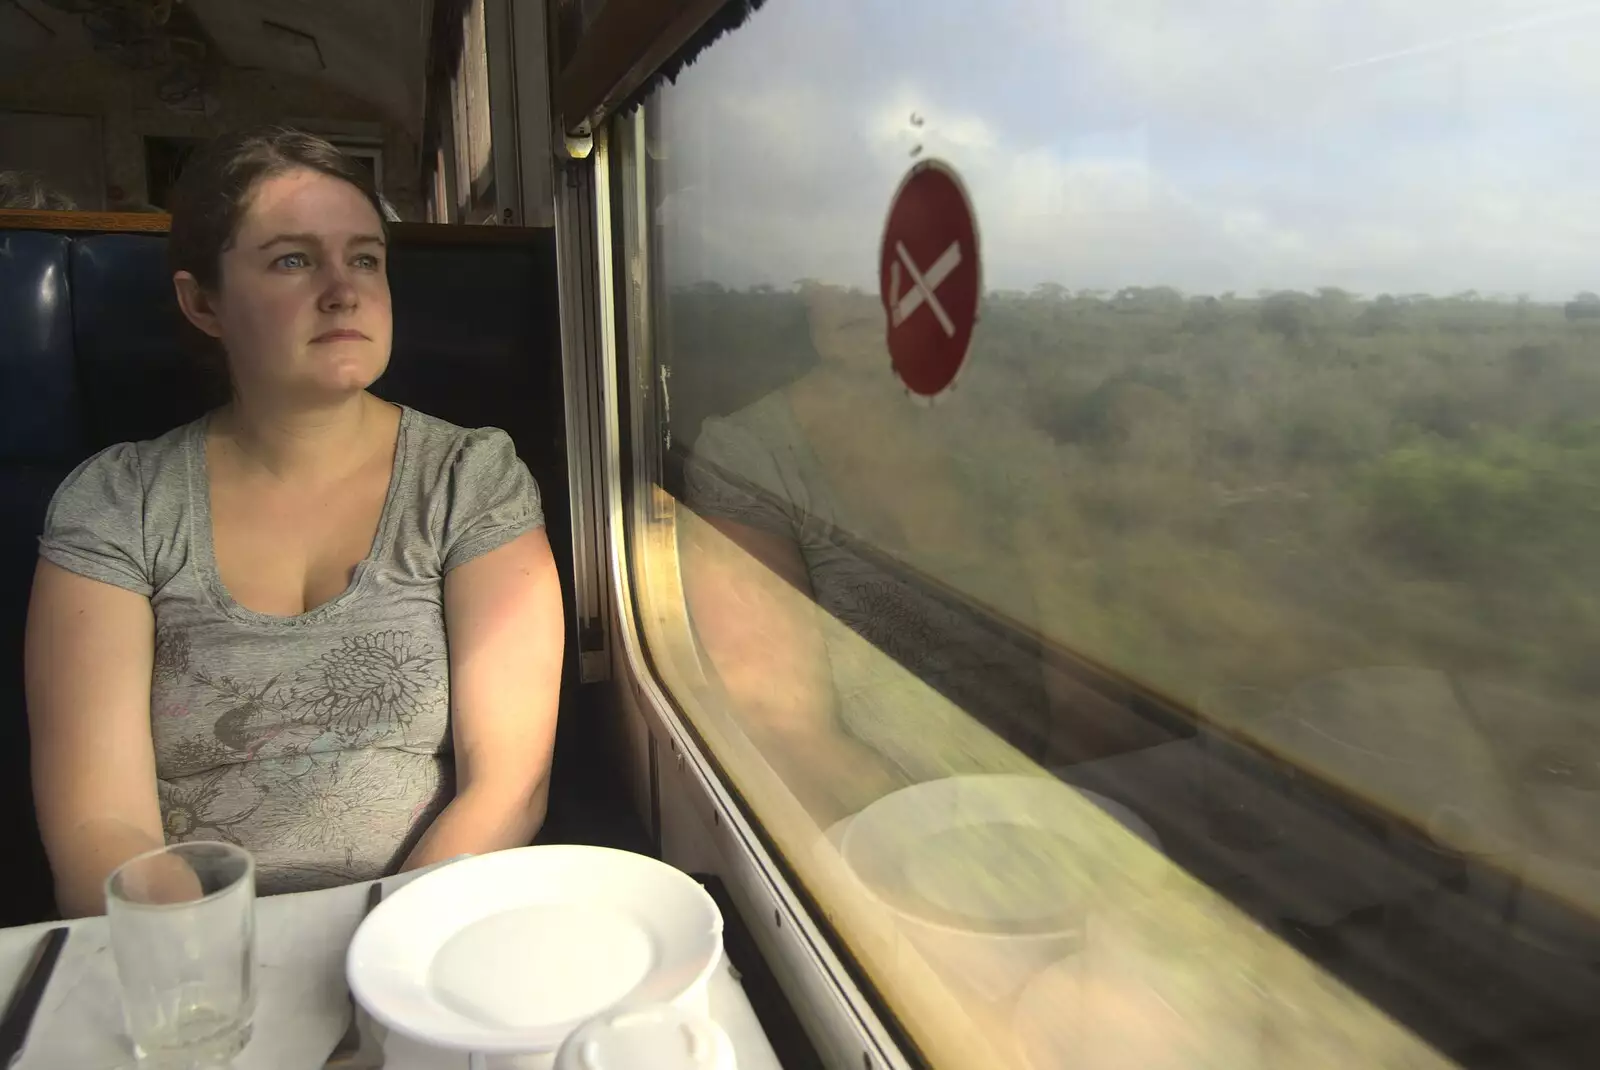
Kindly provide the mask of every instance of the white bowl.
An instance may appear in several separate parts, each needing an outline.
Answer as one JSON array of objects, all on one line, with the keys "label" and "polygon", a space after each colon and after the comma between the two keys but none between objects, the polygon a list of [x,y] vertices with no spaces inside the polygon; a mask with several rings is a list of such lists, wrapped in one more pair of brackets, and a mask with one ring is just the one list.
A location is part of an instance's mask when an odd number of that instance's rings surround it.
[{"label": "white bowl", "polygon": [[609,1008],[666,1003],[707,1013],[709,980],[722,955],[722,919],[711,897],[692,878],[657,860],[623,851],[579,845],[550,845],[503,851],[466,859],[416,879],[382,902],[359,927],[346,956],[350,991],[375,1019],[399,1033],[438,1048],[498,1055],[552,1053],[576,1026]]}]

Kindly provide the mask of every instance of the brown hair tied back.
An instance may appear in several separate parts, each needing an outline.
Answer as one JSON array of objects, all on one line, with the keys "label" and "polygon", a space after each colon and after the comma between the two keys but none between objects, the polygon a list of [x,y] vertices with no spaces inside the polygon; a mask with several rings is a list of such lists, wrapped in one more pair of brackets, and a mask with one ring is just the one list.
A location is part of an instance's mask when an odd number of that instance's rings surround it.
[{"label": "brown hair tied back", "polygon": [[265,178],[305,168],[348,182],[362,193],[382,221],[387,218],[381,198],[368,173],[356,161],[320,136],[276,126],[222,135],[197,151],[187,162],[174,189],[171,203],[172,219],[168,243],[170,269],[190,272],[205,290],[215,291],[220,283],[220,256],[231,244],[255,186]]}]

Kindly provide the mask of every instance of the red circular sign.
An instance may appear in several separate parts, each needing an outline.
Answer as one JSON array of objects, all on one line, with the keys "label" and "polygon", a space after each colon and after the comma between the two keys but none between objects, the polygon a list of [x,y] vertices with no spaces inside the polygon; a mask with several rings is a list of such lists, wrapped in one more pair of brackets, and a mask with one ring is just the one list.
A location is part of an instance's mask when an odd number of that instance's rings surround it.
[{"label": "red circular sign", "polygon": [[888,346],[895,372],[910,391],[922,397],[935,397],[951,385],[966,358],[976,317],[981,287],[981,268],[975,218],[959,176],[947,165],[934,159],[918,163],[906,176],[892,199],[880,253],[880,291],[886,313]]}]

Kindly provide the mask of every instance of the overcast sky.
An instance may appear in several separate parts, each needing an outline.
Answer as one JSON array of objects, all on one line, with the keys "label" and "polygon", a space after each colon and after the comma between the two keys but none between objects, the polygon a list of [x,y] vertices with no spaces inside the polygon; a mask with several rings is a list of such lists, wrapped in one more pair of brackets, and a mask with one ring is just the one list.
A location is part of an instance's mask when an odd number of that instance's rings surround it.
[{"label": "overcast sky", "polygon": [[744,28],[719,42],[659,97],[670,281],[788,285],[802,276],[876,288],[878,246],[888,203],[918,144],[962,174],[979,216],[986,288],[1029,288],[1046,281],[1081,289],[1163,284],[1198,293],[1336,285],[1362,293],[1482,291],[1557,299],[1600,288],[1600,3],[1559,4],[1533,0],[916,0],[769,0]]}]

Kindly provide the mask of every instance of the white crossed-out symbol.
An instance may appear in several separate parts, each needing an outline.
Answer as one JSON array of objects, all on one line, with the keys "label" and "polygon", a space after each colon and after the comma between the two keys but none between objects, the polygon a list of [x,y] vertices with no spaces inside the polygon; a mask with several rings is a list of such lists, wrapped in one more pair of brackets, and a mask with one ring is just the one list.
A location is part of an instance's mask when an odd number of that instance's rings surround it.
[{"label": "white crossed-out symbol", "polygon": [[[891,280],[890,293],[895,303],[892,314],[893,326],[899,326],[926,302],[948,337],[953,337],[956,333],[954,324],[937,297],[936,290],[961,262],[962,256],[959,240],[953,241],[925,273],[920,272],[903,243],[896,240],[897,261],[891,264]],[[901,264],[911,279],[911,287],[904,294],[900,294]]]}]

